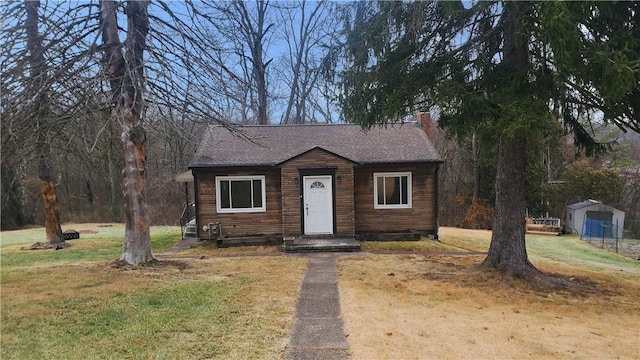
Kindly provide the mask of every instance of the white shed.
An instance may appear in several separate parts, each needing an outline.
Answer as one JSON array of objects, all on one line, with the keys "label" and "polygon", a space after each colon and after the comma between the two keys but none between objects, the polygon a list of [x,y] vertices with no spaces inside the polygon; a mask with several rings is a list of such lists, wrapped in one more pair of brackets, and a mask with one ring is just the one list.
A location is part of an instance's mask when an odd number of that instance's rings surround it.
[{"label": "white shed", "polygon": [[566,206],[565,219],[565,229],[567,233],[585,235],[585,219],[599,221],[610,224],[608,228],[604,227],[596,234],[591,234],[591,236],[600,237],[611,237],[622,238],[623,234],[625,213],[622,211],[606,205],[598,201],[589,199],[585,201]]}]

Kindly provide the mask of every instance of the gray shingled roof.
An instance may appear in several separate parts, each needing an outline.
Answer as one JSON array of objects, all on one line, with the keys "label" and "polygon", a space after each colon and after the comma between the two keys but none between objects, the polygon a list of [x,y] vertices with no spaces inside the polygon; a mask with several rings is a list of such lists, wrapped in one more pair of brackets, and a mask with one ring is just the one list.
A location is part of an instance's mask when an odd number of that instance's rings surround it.
[{"label": "gray shingled roof", "polygon": [[584,201],[568,205],[565,207],[574,210],[580,209],[586,207],[594,205],[601,204],[600,202],[593,200],[588,200]]},{"label": "gray shingled roof", "polygon": [[566,208],[573,210],[576,210],[596,205],[600,210],[614,211],[619,211],[619,210],[612,207],[604,204],[598,201],[589,199],[589,200],[584,201],[572,204],[566,206]]},{"label": "gray shingled roof", "polygon": [[243,136],[235,134],[224,127],[216,125],[209,126],[189,167],[276,165],[315,148],[320,148],[360,164],[411,162],[442,162],[441,158],[422,128],[415,123],[404,123],[380,128],[373,128],[365,133],[359,126],[351,124],[311,125],[240,126],[236,128]]}]

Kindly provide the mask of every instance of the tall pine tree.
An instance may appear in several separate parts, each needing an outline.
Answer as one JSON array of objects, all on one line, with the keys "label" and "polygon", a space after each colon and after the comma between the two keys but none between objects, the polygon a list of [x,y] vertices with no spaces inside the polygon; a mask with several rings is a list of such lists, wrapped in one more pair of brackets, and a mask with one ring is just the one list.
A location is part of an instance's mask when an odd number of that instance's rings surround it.
[{"label": "tall pine tree", "polygon": [[588,127],[590,122],[612,123],[624,130],[640,131],[637,115],[640,105],[640,62],[639,5],[633,2],[465,2],[412,2],[360,2],[346,20],[350,65],[345,72],[342,104],[345,117],[366,127],[394,122],[413,112],[436,106],[440,112],[439,125],[461,138],[476,133],[492,138],[498,146],[494,232],[489,251],[483,265],[514,276],[532,279],[542,275],[528,260],[525,243],[526,180],[527,166],[526,148],[528,139],[540,136],[557,121],[561,121],[567,130],[573,133],[576,143],[590,152],[606,150],[595,141]]}]

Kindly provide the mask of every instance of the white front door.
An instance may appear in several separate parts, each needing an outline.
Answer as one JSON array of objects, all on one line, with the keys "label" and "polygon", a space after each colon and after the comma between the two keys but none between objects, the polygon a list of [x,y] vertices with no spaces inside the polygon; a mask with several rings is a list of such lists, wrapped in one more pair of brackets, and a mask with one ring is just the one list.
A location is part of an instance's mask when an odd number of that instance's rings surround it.
[{"label": "white front door", "polygon": [[333,204],[332,181],[332,176],[328,175],[320,176],[303,176],[303,204],[304,232],[306,235],[319,234],[333,234]]}]

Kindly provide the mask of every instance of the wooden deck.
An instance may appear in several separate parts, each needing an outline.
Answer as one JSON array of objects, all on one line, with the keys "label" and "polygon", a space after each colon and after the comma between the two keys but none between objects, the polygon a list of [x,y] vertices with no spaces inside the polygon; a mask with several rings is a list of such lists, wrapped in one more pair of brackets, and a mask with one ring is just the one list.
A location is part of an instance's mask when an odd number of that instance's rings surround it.
[{"label": "wooden deck", "polygon": [[526,218],[526,233],[536,235],[548,235],[557,236],[561,235],[562,231],[559,218]]}]

